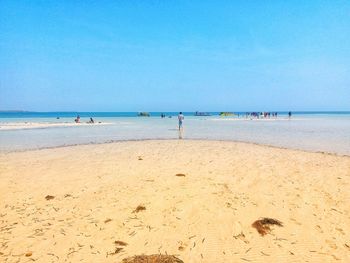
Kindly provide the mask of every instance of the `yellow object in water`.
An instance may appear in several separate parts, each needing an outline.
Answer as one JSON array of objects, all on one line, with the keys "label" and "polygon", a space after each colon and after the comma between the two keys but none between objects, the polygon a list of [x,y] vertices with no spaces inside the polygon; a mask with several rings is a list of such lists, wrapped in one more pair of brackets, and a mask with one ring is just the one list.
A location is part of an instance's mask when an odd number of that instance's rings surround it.
[{"label": "yellow object in water", "polygon": [[137,114],[139,115],[137,116],[142,117],[150,117],[150,114],[147,112],[141,112]]},{"label": "yellow object in water", "polygon": [[220,112],[220,114],[219,115],[224,117],[227,116],[234,116],[235,114],[231,112]]}]

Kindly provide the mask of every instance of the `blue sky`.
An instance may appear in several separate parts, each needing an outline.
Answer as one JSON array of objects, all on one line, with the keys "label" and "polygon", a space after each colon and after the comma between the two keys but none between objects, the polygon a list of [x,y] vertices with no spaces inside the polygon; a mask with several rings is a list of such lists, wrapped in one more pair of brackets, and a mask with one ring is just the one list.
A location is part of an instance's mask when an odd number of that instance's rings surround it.
[{"label": "blue sky", "polygon": [[154,111],[288,110],[350,110],[350,1],[262,1],[258,0],[226,1],[69,1],[10,1],[0,0],[0,109],[15,109],[41,111]]}]

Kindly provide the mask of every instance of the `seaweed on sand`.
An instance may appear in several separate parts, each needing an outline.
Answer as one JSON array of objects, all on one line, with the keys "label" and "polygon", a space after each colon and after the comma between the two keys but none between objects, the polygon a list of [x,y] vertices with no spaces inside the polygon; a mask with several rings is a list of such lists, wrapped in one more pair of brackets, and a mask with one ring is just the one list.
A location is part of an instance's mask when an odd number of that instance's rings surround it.
[{"label": "seaweed on sand", "polygon": [[280,226],[278,227],[283,227],[283,223],[280,221],[276,219],[268,218],[262,218],[260,219],[255,221],[252,225],[258,232],[259,234],[263,236],[271,232],[271,230],[270,226],[275,225]]},{"label": "seaweed on sand", "polygon": [[119,253],[123,250],[123,248],[117,247],[113,253],[109,253],[112,255],[115,255]]},{"label": "seaweed on sand", "polygon": [[143,255],[135,256],[123,259],[122,262],[123,263],[184,263],[183,261],[176,257],[172,255],[160,255],[154,254],[156,255]]},{"label": "seaweed on sand", "polygon": [[127,246],[128,244],[126,242],[120,241],[119,240],[114,242],[116,245],[123,246]]},{"label": "seaweed on sand", "polygon": [[181,177],[185,177],[187,175],[179,173],[177,174],[176,175],[176,176]]},{"label": "seaweed on sand", "polygon": [[146,207],[142,205],[138,205],[140,206],[137,206],[135,210],[132,212],[137,213],[138,213],[138,212],[146,210]]},{"label": "seaweed on sand", "polygon": [[48,195],[44,198],[47,200],[51,200],[55,198],[55,197],[51,195]]}]

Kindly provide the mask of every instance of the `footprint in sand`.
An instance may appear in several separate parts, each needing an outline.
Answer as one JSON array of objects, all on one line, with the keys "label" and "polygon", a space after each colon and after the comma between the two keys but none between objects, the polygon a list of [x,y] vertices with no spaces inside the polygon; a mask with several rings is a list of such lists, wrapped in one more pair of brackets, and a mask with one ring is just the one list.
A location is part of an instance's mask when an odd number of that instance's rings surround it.
[{"label": "footprint in sand", "polygon": [[342,230],[344,229],[339,228],[335,228],[335,230],[337,230],[339,232],[343,235],[345,235],[344,231]]},{"label": "footprint in sand", "polygon": [[298,225],[303,225],[295,219],[294,218],[290,218],[290,220],[294,222],[294,223]]},{"label": "footprint in sand", "polygon": [[326,240],[326,242],[329,246],[329,247],[333,249],[337,249],[338,248],[336,244],[330,240]]},{"label": "footprint in sand", "polygon": [[180,251],[184,251],[188,245],[186,245],[188,244],[182,241],[179,241],[178,244],[179,244],[178,249]]},{"label": "footprint in sand", "polygon": [[321,233],[324,233],[320,225],[316,225],[316,229]]}]

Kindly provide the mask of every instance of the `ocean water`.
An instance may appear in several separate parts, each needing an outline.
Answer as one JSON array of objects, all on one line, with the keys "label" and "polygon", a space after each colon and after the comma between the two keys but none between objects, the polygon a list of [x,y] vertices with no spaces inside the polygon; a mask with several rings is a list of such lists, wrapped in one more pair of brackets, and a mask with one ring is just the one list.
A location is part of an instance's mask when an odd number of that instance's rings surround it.
[{"label": "ocean water", "polygon": [[[248,142],[287,148],[335,153],[350,156],[350,112],[301,112],[293,113],[292,119],[288,119],[285,112],[280,112],[277,119],[247,119],[241,115],[240,118],[234,117],[221,117],[214,113],[209,116],[198,117],[190,113],[185,113],[184,130],[181,135],[183,139],[226,140]],[[88,121],[89,117],[93,117],[97,121],[109,123],[108,125],[96,125],[65,127],[54,127],[34,129],[8,130],[0,130],[0,152],[6,152],[69,145],[107,142],[125,140],[162,139],[179,139],[179,133],[177,127],[177,113],[165,113],[173,118],[160,118],[160,113],[151,113],[151,117],[136,117],[138,113],[106,113],[88,112],[79,114],[83,122]],[[18,122],[58,123],[67,122],[72,123],[77,114],[73,112],[25,113],[12,112],[14,113],[2,112],[0,116],[0,124]]]}]

